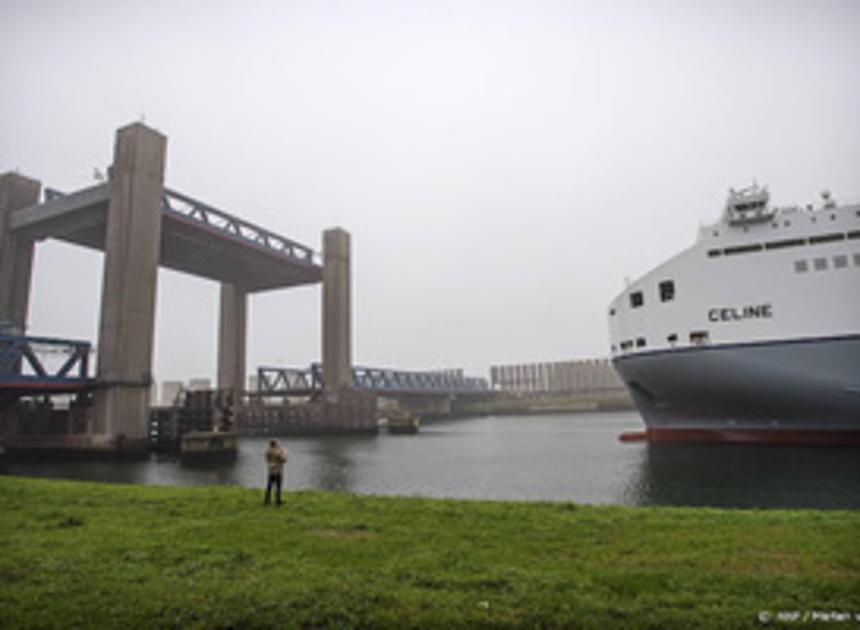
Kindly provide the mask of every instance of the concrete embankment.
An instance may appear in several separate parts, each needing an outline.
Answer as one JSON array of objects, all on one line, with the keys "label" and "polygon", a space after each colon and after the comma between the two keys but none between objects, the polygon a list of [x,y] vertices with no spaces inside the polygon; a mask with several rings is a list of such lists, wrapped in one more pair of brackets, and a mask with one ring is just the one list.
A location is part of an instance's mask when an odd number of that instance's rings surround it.
[{"label": "concrete embankment", "polygon": [[556,413],[565,413],[630,410],[634,408],[630,397],[625,393],[605,395],[582,395],[544,394],[522,395],[500,394],[492,398],[481,400],[458,400],[453,407],[452,413],[459,416],[476,415],[498,415]]}]

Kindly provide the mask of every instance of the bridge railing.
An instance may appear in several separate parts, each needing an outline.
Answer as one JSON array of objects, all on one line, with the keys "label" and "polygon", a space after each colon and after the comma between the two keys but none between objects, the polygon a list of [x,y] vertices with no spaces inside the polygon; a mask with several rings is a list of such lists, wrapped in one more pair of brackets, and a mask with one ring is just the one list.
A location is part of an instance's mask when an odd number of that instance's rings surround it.
[{"label": "bridge railing", "polygon": [[[380,368],[354,367],[352,373],[353,386],[357,389],[374,391],[379,393],[408,394],[472,394],[489,392],[490,388],[487,379],[468,377],[447,372],[430,372],[408,371]],[[321,364],[316,363],[306,369],[264,367],[258,368],[258,385],[259,393],[270,395],[306,394],[321,391],[324,384],[324,377]]]},{"label": "bridge railing", "polygon": [[[0,334],[0,388],[7,389],[26,388],[47,389],[88,385],[93,382],[89,375],[89,358],[91,347],[89,342],[72,340],[4,334]],[[59,358],[59,361],[47,361],[47,357]]]},{"label": "bridge railing", "polygon": [[319,265],[319,256],[310,248],[235,216],[173,190],[164,188],[164,211],[242,242],[276,255],[286,257],[294,261],[312,265]]}]

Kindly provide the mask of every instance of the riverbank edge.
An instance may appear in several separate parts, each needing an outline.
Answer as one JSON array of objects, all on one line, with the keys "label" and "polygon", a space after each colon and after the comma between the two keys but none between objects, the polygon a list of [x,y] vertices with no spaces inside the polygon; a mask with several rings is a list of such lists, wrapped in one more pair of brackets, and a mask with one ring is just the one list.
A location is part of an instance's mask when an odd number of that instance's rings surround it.
[{"label": "riverbank edge", "polygon": [[520,396],[513,395],[487,400],[469,400],[459,401],[455,404],[449,417],[454,418],[464,418],[473,416],[542,415],[561,413],[578,413],[630,411],[636,409],[630,396],[605,396],[599,397],[576,395],[569,396],[532,394]]},{"label": "riverbank edge", "polygon": [[0,477],[0,618],[11,627],[60,626],[317,627],[559,626],[572,627],[760,627],[759,616],[784,611],[837,611],[860,615],[860,511],[727,510],[704,508],[639,508],[549,503],[379,497],[305,491],[287,494],[284,507],[262,506],[260,491],[234,487],[183,488]]}]

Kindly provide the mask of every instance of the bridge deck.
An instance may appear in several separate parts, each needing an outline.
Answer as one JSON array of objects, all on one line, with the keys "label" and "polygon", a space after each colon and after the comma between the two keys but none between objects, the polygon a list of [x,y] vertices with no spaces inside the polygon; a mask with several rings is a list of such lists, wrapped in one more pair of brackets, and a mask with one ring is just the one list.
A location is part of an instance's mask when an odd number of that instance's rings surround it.
[{"label": "bridge deck", "polygon": [[97,382],[93,379],[80,380],[72,379],[37,378],[9,379],[0,377],[0,395],[25,396],[38,396],[48,394],[75,394],[94,390]]},{"label": "bridge deck", "polygon": [[[171,269],[241,286],[251,292],[321,282],[322,269],[310,248],[172,190],[165,188],[161,241],[160,265]],[[104,183],[66,195],[46,191],[46,202],[14,212],[10,218],[9,229],[35,239],[54,238],[99,250],[104,247],[110,184]]]}]

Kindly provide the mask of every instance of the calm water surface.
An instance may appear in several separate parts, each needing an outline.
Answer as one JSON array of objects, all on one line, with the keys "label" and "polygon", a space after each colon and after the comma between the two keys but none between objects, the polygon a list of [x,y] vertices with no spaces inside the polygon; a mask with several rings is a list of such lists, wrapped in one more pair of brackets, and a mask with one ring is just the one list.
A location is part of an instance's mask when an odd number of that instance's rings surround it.
[{"label": "calm water surface", "polygon": [[[654,445],[618,442],[619,433],[643,428],[637,414],[616,413],[491,417],[447,421],[423,426],[419,435],[403,436],[285,438],[289,454],[286,478],[287,489],[305,488],[372,494],[489,499],[544,500],[633,505],[676,505],[683,506],[860,508],[860,448],[709,444]],[[264,483],[263,453],[268,441],[262,438],[242,438],[237,461],[226,465],[190,468],[170,460],[129,463],[62,462],[47,464],[0,461],[0,473],[61,478],[171,485],[233,484],[260,488]]]}]

